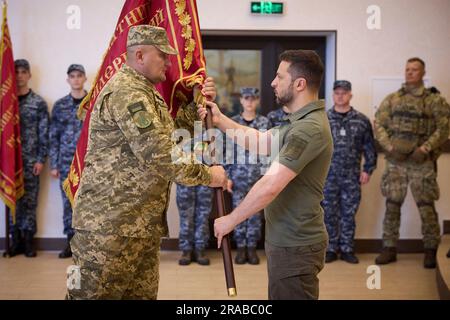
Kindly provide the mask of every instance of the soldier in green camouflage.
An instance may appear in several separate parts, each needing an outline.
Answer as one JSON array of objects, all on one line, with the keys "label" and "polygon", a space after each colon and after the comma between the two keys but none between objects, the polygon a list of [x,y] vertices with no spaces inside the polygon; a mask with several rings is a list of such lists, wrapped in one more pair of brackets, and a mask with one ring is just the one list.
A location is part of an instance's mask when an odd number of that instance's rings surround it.
[{"label": "soldier in green camouflage", "polygon": [[374,260],[378,264],[385,264],[396,261],[396,247],[399,236],[400,218],[400,208],[404,201],[409,184],[421,216],[424,247],[424,268],[434,268],[436,264],[436,250],[440,240],[440,231],[437,213],[433,202],[439,198],[439,189],[436,179],[436,161],[441,152],[440,146],[447,140],[449,133],[448,104],[435,88],[424,88],[423,77],[425,73],[425,64],[420,58],[412,58],[407,61],[405,73],[406,82],[401,89],[387,96],[381,104],[376,114],[375,125],[375,134],[378,141],[386,153],[386,169],[382,177],[381,188],[382,193],[386,198],[386,210],[383,228],[383,248],[381,254]]},{"label": "soldier in green camouflage", "polygon": [[[192,123],[198,118],[194,104],[181,107],[174,122],[170,116],[167,105],[153,86],[165,80],[165,71],[171,65],[167,55],[178,54],[169,44],[165,30],[147,25],[142,25],[130,28],[127,44],[127,62],[101,92],[91,114],[88,145],[83,174],[75,200],[73,215],[73,226],[76,232],[71,242],[76,274],[78,285],[68,287],[67,299],[157,299],[160,237],[168,235],[166,218],[171,182],[187,185],[208,185],[214,187],[225,187],[227,182],[225,171],[222,167],[208,167],[202,164],[186,161],[176,161],[183,155],[171,138],[175,128],[182,124]],[[213,79],[206,79],[202,94],[215,98],[216,93]]]}]

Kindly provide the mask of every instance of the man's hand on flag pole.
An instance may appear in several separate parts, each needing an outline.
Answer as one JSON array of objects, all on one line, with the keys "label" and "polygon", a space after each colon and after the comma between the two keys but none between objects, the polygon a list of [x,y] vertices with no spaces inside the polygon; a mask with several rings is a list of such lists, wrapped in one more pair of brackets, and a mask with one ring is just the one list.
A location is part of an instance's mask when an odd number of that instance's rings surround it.
[{"label": "man's hand on flag pole", "polygon": [[217,239],[217,244],[219,249],[221,246],[222,241],[223,237],[233,231],[236,226],[238,223],[236,220],[235,215],[232,213],[229,214],[224,216],[216,219],[214,223],[214,234]]},{"label": "man's hand on flag pole", "polygon": [[213,78],[211,77],[207,77],[209,78],[206,78],[201,91],[202,95],[205,96],[208,101],[213,101],[215,100],[217,95],[215,83]]},{"label": "man's hand on flag pole", "polygon": [[44,165],[45,164],[41,163],[37,162],[37,164],[36,162],[33,168],[33,175],[38,176],[40,175],[43,169]]},{"label": "man's hand on flag pole", "polygon": [[52,174],[50,175],[54,178],[59,178],[60,176],[59,170],[57,169],[52,169],[50,174]]},{"label": "man's hand on flag pole", "polygon": [[200,101],[198,100],[199,90],[201,94],[201,95],[206,98],[206,100],[210,101],[214,101],[217,95],[214,79],[211,77],[209,77],[205,79],[205,81],[200,85],[196,85],[194,88],[194,95],[195,101]]},{"label": "man's hand on flag pole", "polygon": [[[213,125],[217,126],[218,122],[219,123],[222,116],[222,114],[218,107],[214,102],[210,101],[206,101],[205,103],[208,108],[209,106],[212,113],[212,119]],[[198,107],[198,111],[197,111],[201,120],[205,119],[208,112],[207,108],[206,108],[201,104],[199,104]]]}]

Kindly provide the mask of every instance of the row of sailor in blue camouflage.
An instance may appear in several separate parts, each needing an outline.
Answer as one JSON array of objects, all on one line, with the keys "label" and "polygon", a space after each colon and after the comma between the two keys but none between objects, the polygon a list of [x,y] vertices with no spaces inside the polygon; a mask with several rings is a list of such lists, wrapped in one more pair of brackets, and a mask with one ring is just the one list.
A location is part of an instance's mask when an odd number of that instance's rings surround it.
[{"label": "row of sailor in blue camouflage", "polygon": [[334,150],[330,168],[324,190],[324,198],[323,205],[325,213],[325,221],[329,237],[329,246],[328,251],[349,253],[354,251],[355,215],[360,204],[361,194],[360,176],[361,172],[361,159],[363,154],[364,160],[363,171],[370,175],[376,169],[377,155],[371,123],[366,116],[352,108],[346,113],[339,113],[333,108],[328,111],[328,115],[334,143]]}]

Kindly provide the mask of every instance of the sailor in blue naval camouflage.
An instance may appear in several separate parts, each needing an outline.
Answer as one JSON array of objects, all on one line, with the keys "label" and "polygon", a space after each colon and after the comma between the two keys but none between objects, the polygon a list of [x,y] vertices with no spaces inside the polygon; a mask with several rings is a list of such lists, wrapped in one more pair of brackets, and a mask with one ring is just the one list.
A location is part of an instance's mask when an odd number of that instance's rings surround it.
[{"label": "sailor in blue naval camouflage", "polygon": [[[368,183],[372,172],[376,169],[377,156],[371,123],[367,117],[350,106],[350,101],[352,97],[350,81],[335,81],[333,97],[335,105],[327,112],[333,137],[334,151],[324,191],[324,198],[323,205],[325,213],[325,222],[329,236],[329,245],[327,250],[326,263],[337,259],[337,253],[341,252],[341,259],[351,263],[358,263],[358,259],[354,254],[355,217],[361,198],[361,185]],[[361,161],[364,155],[364,165],[361,173]]]},{"label": "sailor in blue naval camouflage", "polygon": [[288,112],[285,111],[285,107],[281,107],[277,109],[269,112],[266,117],[267,117],[269,121],[272,128],[275,127],[279,126],[288,122],[288,120],[284,118],[288,115]]},{"label": "sailor in blue naval camouflage", "polygon": [[[225,166],[229,179],[233,182],[230,188],[232,192],[232,205],[234,209],[239,205],[254,184],[259,180],[267,166],[268,162],[266,157],[258,156],[250,152],[235,144],[233,153],[227,152],[227,163],[230,163],[229,155],[234,154],[233,164],[229,164]],[[261,237],[261,214],[256,214],[251,217],[237,226],[234,231],[234,239],[238,248],[238,252],[235,258],[235,263],[240,264],[247,262],[251,264],[259,264],[259,259],[256,254],[256,246]],[[239,124],[263,131],[270,129],[270,121],[265,117],[257,114],[256,111],[259,104],[259,91],[255,88],[242,88],[240,101],[243,108],[243,112],[231,118]]]},{"label": "sailor in blue naval camouflage", "polygon": [[29,88],[28,83],[31,78],[30,65],[28,61],[23,59],[15,60],[16,80],[18,93],[21,139],[24,176],[24,182],[25,192],[23,197],[18,200],[16,210],[16,222],[11,229],[12,237],[12,242],[11,255],[14,255],[25,252],[26,257],[35,257],[36,253],[31,242],[36,231],[36,213],[39,189],[39,177],[43,169],[46,159],[48,151],[48,127],[49,117],[47,104],[42,97]]},{"label": "sailor in blue naval camouflage", "polygon": [[63,217],[64,233],[68,239],[65,248],[59,255],[60,258],[67,258],[71,256],[70,246],[69,243],[74,234],[72,226],[72,210],[70,202],[65,193],[63,188],[64,180],[68,177],[71,163],[75,153],[77,142],[81,132],[82,123],[77,117],[78,108],[81,102],[87,93],[84,89],[84,85],[86,81],[85,71],[82,65],[74,64],[68,68],[68,82],[71,88],[71,92],[67,95],[55,102],[52,112],[50,131],[50,151],[51,175],[55,178],[59,178],[61,192],[63,203]]}]

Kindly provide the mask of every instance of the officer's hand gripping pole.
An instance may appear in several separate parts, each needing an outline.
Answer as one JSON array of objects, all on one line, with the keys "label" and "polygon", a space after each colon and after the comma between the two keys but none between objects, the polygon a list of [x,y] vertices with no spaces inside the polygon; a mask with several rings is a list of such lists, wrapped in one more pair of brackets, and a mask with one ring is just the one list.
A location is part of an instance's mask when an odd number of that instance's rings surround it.
[{"label": "officer's hand gripping pole", "polygon": [[[231,249],[229,235],[225,235],[222,239],[222,243],[221,244],[225,275],[227,288],[228,296],[233,297],[237,295],[234,271],[231,253]],[[213,188],[215,193],[216,198],[216,202],[218,217],[222,217],[227,214],[225,208],[224,196],[223,189],[219,187],[220,188]],[[210,135],[209,129],[213,129],[212,114],[210,107],[207,107],[208,112],[205,120],[206,128],[208,133],[208,137],[210,144],[214,143],[215,137]],[[214,154],[212,156],[213,161],[213,165],[219,165]],[[201,100],[200,104],[204,105],[204,98],[199,95]]]}]

